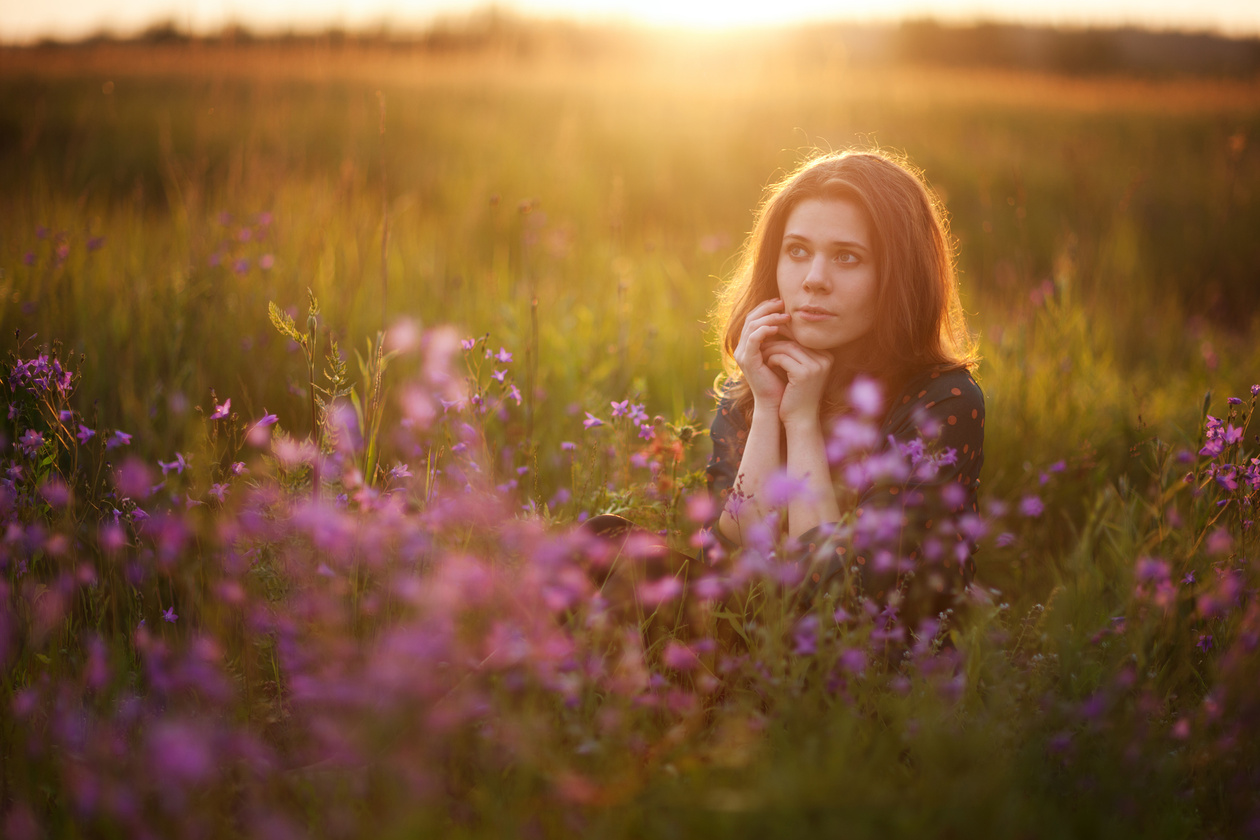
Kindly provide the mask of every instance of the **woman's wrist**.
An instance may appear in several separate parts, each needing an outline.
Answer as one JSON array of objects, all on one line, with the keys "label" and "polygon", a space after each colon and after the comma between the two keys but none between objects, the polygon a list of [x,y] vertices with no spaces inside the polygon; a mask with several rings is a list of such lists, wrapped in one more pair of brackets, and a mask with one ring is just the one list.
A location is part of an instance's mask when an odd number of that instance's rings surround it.
[{"label": "woman's wrist", "polygon": [[807,434],[821,434],[822,428],[821,420],[816,411],[790,415],[780,418],[785,430],[789,435],[796,436]]},{"label": "woman's wrist", "polygon": [[760,401],[754,399],[754,403],[752,415],[750,419],[751,423],[756,423],[759,421],[766,423],[773,422],[776,426],[780,423],[779,414],[779,404],[768,400]]}]

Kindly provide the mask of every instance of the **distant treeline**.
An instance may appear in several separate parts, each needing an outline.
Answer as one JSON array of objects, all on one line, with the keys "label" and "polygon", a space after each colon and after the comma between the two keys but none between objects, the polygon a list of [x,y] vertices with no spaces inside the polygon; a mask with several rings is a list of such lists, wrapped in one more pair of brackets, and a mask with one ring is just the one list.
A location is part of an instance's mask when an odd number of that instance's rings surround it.
[{"label": "distant treeline", "polygon": [[191,43],[390,49],[394,51],[451,54],[497,53],[529,58],[547,55],[577,58],[631,57],[658,49],[661,42],[682,44],[702,38],[708,50],[754,51],[790,49],[793,62],[840,62],[853,66],[911,65],[1008,69],[1078,75],[1206,76],[1247,77],[1260,74],[1260,37],[1236,38],[1205,32],[1156,31],[1132,27],[1110,28],[1061,28],[1003,23],[945,24],[926,18],[890,24],[833,23],[783,27],[777,30],[713,35],[671,33],[645,28],[536,19],[490,9],[463,17],[441,20],[420,31],[382,24],[369,29],[332,28],[317,32],[255,33],[240,25],[230,25],[214,35],[195,35],[171,22],[158,23],[129,38],[103,32],[72,43],[45,39],[37,47],[65,47],[131,43],[145,45]]}]

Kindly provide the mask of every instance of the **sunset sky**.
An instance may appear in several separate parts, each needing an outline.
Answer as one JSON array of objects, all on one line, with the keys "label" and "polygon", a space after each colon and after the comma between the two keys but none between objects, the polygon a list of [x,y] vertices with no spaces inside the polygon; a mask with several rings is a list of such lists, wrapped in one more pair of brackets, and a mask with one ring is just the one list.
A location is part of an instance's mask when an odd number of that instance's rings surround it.
[{"label": "sunset sky", "polygon": [[[508,0],[497,7],[529,15],[715,28],[838,19],[877,20],[930,16],[945,21],[991,20],[1078,25],[1136,24],[1148,27],[1208,30],[1235,35],[1260,35],[1260,0],[876,0],[768,0],[750,4],[735,0]],[[239,23],[256,30],[311,30],[336,25],[349,27],[372,26],[385,22],[400,27],[421,27],[442,16],[455,16],[488,6],[486,0],[122,0],[57,0],[45,3],[0,0],[0,41],[13,42],[48,36],[71,38],[105,30],[125,35],[158,21],[173,21],[182,28],[204,32],[217,30],[228,23]]]}]

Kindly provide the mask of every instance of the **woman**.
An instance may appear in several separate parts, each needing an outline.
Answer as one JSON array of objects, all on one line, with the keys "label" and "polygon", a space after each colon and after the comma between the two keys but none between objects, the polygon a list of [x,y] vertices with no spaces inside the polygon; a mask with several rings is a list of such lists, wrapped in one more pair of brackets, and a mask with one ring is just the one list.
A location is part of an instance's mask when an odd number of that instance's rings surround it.
[{"label": "woman", "polygon": [[[882,601],[904,602],[912,591],[929,596],[933,609],[971,580],[976,496],[983,455],[984,396],[969,371],[976,361],[959,302],[952,249],[941,210],[919,176],[904,163],[878,151],[824,154],[809,161],[769,191],[744,249],[740,266],[721,294],[718,311],[726,378],[712,432],[714,449],[707,476],[719,514],[709,527],[728,554],[774,526],[799,548],[817,587],[848,584]],[[878,480],[847,488],[842,478],[871,474],[852,470],[853,455],[838,460],[834,429],[851,429],[859,408],[850,394],[871,395],[877,388],[883,404],[867,411],[878,424],[876,455],[918,458],[919,466],[887,467]]]}]

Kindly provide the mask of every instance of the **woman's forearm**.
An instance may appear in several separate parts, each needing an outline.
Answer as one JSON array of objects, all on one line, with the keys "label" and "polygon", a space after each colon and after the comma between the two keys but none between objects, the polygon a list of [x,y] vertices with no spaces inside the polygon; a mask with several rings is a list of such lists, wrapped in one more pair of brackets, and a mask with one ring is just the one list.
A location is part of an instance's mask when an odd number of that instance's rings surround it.
[{"label": "woman's forearm", "polygon": [[820,422],[812,418],[797,425],[790,424],[786,427],[787,445],[787,475],[801,484],[801,491],[794,494],[788,504],[788,534],[795,538],[821,524],[839,521],[840,513],[826,455],[825,441]]},{"label": "woman's forearm", "polygon": [[771,509],[765,502],[762,490],[767,479],[781,468],[780,440],[781,430],[777,409],[754,409],[747,438],[735,481],[718,523],[719,529],[726,538],[737,544],[743,544],[742,528],[766,518]]}]

